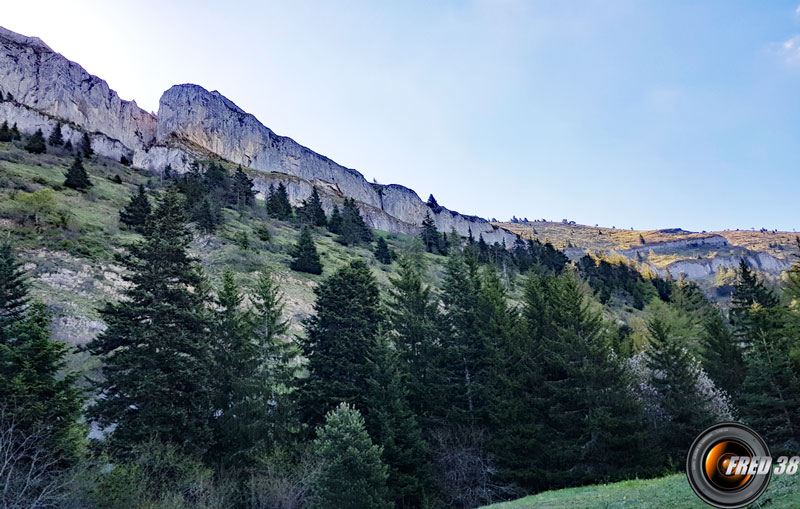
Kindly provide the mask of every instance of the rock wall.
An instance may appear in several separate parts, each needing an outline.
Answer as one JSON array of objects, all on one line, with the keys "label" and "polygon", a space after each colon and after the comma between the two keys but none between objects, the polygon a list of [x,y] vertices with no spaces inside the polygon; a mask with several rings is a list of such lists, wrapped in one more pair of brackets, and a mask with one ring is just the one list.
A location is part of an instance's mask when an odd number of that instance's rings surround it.
[{"label": "rock wall", "polygon": [[0,90],[5,94],[11,93],[17,102],[46,114],[71,122],[90,132],[99,132],[119,141],[131,150],[140,150],[155,141],[157,118],[138,107],[135,102],[124,101],[101,79],[88,73],[79,65],[58,54],[37,38],[25,37],[0,27]]}]

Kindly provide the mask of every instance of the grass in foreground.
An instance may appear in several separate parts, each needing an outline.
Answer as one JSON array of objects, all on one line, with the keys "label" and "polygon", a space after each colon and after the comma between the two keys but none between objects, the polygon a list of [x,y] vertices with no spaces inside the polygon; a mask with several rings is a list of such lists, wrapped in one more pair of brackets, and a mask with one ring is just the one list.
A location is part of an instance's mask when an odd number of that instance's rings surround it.
[{"label": "grass in foreground", "polygon": [[[652,509],[675,508],[710,508],[692,492],[684,474],[675,474],[658,479],[625,481],[609,484],[565,489],[545,492],[518,500],[489,506],[493,509],[526,509],[530,508],[559,509],[582,509],[637,508]],[[756,508],[795,508],[800,506],[800,478],[796,476],[774,476],[765,494],[754,504],[749,507]]]}]

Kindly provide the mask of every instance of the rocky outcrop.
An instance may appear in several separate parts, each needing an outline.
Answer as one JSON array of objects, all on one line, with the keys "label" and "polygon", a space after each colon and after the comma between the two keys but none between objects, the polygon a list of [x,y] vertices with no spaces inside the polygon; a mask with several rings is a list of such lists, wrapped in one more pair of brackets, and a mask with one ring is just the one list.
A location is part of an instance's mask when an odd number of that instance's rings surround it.
[{"label": "rocky outcrop", "polygon": [[[741,260],[745,261],[750,267],[757,270],[761,273],[776,277],[791,267],[791,263],[785,260],[779,259],[767,253],[744,250],[741,256],[716,256],[708,258],[683,260],[671,263],[666,268],[673,279],[677,279],[682,275],[690,279],[700,279],[715,276],[719,268],[734,269],[738,266]],[[658,270],[662,275],[666,275],[664,270]]]},{"label": "rocky outcrop", "polygon": [[358,171],[344,167],[286,137],[278,135],[216,91],[210,92],[197,85],[186,84],[173,86],[162,97],[159,104],[157,137],[159,144],[171,140],[180,140],[189,145],[216,154],[225,159],[256,170],[290,175],[299,179],[286,179],[286,184],[292,199],[297,202],[310,195],[312,185],[322,185],[333,195],[354,198],[359,202],[369,224],[374,228],[403,233],[416,232],[427,214],[431,215],[439,230],[446,232],[453,230],[465,237],[471,231],[476,238],[482,235],[487,242],[512,244],[517,236],[480,218],[462,215],[442,207],[435,210],[428,207],[413,190],[397,185],[385,185],[370,184]]},{"label": "rocky outcrop", "polygon": [[98,132],[119,141],[131,150],[142,150],[155,140],[157,125],[156,117],[138,107],[135,102],[124,101],[101,79],[88,73],[79,65],[58,54],[37,38],[23,36],[0,27],[0,90],[5,94],[11,93],[15,101],[42,113],[73,123],[90,132]]},{"label": "rocky outcrop", "polygon": [[[482,218],[462,215],[442,207],[430,209],[413,190],[397,185],[386,186],[369,183],[358,171],[342,166],[286,137],[278,135],[216,91],[210,92],[197,85],[176,85],[165,92],[161,98],[157,117],[138,108],[135,102],[123,101],[105,82],[52,50],[38,38],[28,37],[0,28],[0,92],[13,95],[14,101],[1,103],[0,114],[27,134],[39,129],[49,133],[57,121],[64,122],[64,134],[76,144],[83,132],[89,132],[95,153],[117,159],[124,155],[138,167],[160,172],[169,164],[178,173],[187,170],[193,161],[220,158],[269,175],[256,181],[279,181],[282,175],[292,200],[296,205],[309,196],[313,187],[323,188],[328,208],[345,197],[355,198],[370,227],[391,232],[414,234],[429,213],[440,231],[483,237],[486,242],[513,244],[516,235],[491,224]],[[267,184],[258,190],[266,193]]]}]

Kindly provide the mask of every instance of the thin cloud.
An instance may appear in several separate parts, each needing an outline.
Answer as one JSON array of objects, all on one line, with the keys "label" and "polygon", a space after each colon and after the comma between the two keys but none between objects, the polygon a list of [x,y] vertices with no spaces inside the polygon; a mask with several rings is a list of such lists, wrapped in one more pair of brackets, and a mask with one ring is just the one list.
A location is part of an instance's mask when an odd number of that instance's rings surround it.
[{"label": "thin cloud", "polygon": [[781,48],[784,56],[787,62],[794,64],[800,64],[800,35],[796,35],[782,43]]}]

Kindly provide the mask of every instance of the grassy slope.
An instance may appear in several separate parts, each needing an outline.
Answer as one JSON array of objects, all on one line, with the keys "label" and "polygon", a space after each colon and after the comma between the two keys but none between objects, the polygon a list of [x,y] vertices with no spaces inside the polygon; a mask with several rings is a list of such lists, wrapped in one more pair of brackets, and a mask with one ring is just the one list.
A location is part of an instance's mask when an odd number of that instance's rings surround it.
[{"label": "grassy slope", "polygon": [[[669,476],[651,480],[636,480],[600,485],[551,491],[513,501],[489,506],[493,509],[591,509],[631,508],[652,509],[675,508],[705,508],[710,507],[694,495],[683,473]],[[800,506],[800,478],[796,476],[775,476],[766,493],[750,508],[792,508]]]},{"label": "grassy slope", "polygon": [[[143,171],[123,166],[106,158],[96,157],[84,162],[94,186],[87,194],[63,188],[64,174],[73,157],[64,151],[50,148],[48,154],[32,155],[22,150],[20,143],[0,143],[0,235],[11,235],[31,274],[34,294],[55,312],[54,331],[56,337],[74,344],[83,343],[92,337],[102,325],[97,309],[105,300],[117,298],[121,289],[120,268],[114,264],[114,252],[139,237],[120,228],[117,214],[140,183],[158,185],[158,178]],[[363,258],[372,269],[384,291],[397,268],[396,262],[388,267],[377,262],[372,254],[372,246],[346,247],[338,244],[326,229],[317,229],[314,238],[324,266],[324,272],[320,277],[289,270],[290,252],[300,231],[293,223],[265,219],[263,202],[258,202],[254,210],[242,214],[230,209],[224,210],[226,222],[213,236],[196,236],[192,250],[201,261],[212,284],[218,282],[224,267],[232,267],[244,287],[254,281],[259,271],[267,269],[280,281],[287,300],[286,310],[295,332],[300,332],[302,320],[311,312],[314,299],[313,289],[324,278],[355,257]],[[37,226],[18,197],[41,189],[53,189],[56,202],[54,207]],[[427,281],[436,284],[443,274],[444,257],[424,254]],[[412,249],[414,238],[375,231],[376,235],[384,236],[392,249],[402,252]],[[233,239],[241,230],[248,233],[252,249],[242,250]],[[72,367],[79,370],[91,369],[94,365],[80,353],[72,361]],[[259,240],[256,230],[266,224],[273,238],[266,242]],[[119,175],[121,184],[111,180]]]}]

